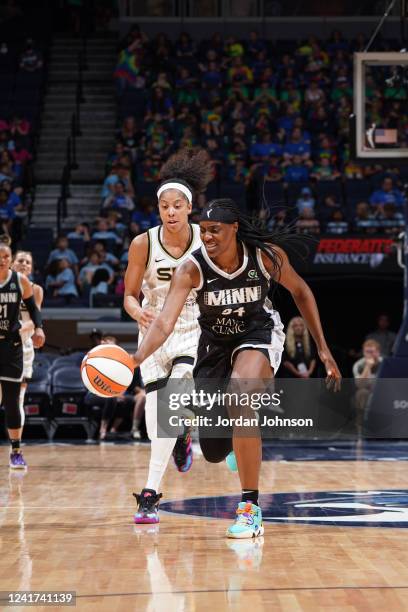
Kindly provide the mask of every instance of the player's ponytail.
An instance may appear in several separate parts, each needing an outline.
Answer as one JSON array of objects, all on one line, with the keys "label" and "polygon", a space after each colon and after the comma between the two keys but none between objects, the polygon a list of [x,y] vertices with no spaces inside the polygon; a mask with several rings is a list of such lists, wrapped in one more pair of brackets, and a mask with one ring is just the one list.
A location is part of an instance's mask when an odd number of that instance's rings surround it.
[{"label": "player's ponytail", "polygon": [[197,149],[185,148],[172,155],[162,167],[160,171],[161,188],[167,183],[180,182],[181,185],[185,185],[192,192],[193,198],[205,191],[206,187],[213,177],[213,172],[212,163],[207,152],[203,149]]},{"label": "player's ponytail", "polygon": [[293,226],[289,224],[273,231],[269,231],[265,229],[261,220],[253,218],[243,213],[232,199],[225,198],[211,200],[207,205],[202,214],[202,220],[208,220],[229,223],[238,222],[238,226],[237,239],[250,247],[257,248],[264,252],[271,261],[276,272],[278,279],[282,265],[282,258],[279,252],[272,246],[275,245],[285,249],[290,243],[295,244],[301,242],[299,238],[293,231]]}]

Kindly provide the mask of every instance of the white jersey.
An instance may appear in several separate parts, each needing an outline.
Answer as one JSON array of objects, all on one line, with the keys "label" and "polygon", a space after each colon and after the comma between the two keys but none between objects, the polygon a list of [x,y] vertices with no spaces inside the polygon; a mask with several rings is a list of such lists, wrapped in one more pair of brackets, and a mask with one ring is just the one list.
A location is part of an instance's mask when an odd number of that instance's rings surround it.
[{"label": "white jersey", "polygon": [[[158,315],[161,311],[168,293],[173,272],[182,263],[187,260],[190,254],[201,246],[200,229],[197,224],[191,224],[191,240],[185,252],[178,258],[173,257],[163,246],[161,239],[163,228],[159,226],[153,228],[148,231],[149,251],[148,260],[142,286],[143,297],[142,308],[148,307]],[[196,301],[196,293],[193,289],[189,295],[176,323],[174,332],[186,332],[198,327],[199,310]]]},{"label": "white jersey", "polygon": [[[33,368],[33,364],[35,356],[33,343],[32,340],[32,336],[34,332],[23,332],[25,333],[20,333],[22,341],[23,351],[23,377],[26,379],[30,379],[32,376]],[[24,302],[21,300],[20,311],[20,317],[23,322],[31,320],[30,315]],[[33,286],[33,283],[30,284]]]},{"label": "white jersey", "polygon": [[[20,317],[23,322],[30,321],[31,319],[30,315],[24,302],[22,301],[21,300],[20,309]],[[34,332],[29,333],[25,332],[24,334],[20,334],[22,339],[23,343],[27,340],[31,340],[31,336],[32,336]],[[33,286],[33,283],[31,283],[31,286]]]}]

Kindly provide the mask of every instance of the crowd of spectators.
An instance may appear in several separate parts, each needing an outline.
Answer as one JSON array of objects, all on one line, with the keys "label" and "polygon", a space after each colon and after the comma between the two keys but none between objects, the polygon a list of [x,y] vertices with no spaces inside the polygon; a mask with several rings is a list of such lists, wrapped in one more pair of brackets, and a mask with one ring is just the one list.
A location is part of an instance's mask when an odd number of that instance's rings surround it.
[{"label": "crowd of spectators", "polygon": [[[234,38],[223,39],[219,32],[197,44],[184,31],[174,43],[162,32],[151,40],[135,25],[123,42],[114,76],[117,88],[122,122],[116,136],[115,147],[109,155],[103,197],[130,218],[139,215],[141,196],[154,193],[148,186],[156,182],[161,164],[173,152],[181,147],[204,147],[213,159],[215,187],[226,196],[233,194],[245,199],[250,208],[258,207],[265,193],[267,205],[287,205],[286,220],[296,218],[298,232],[340,234],[352,231],[396,234],[402,225],[403,180],[398,169],[385,169],[380,166],[361,166],[350,158],[349,116],[352,111],[352,52],[363,50],[366,42],[362,34],[349,42],[336,30],[326,42],[312,36],[301,42],[264,40],[254,30],[244,42]],[[408,146],[408,115],[405,89],[397,85],[384,85],[384,71],[374,72],[367,79],[367,123],[398,130],[400,146]],[[277,218],[272,214],[271,225],[281,222],[281,210]],[[123,182],[118,195],[114,184]],[[381,48],[388,49],[392,44],[384,41]],[[138,185],[135,201],[133,184]]]},{"label": "crowd of spectators", "polygon": [[[353,41],[346,41],[340,32],[334,32],[327,42],[312,36],[301,42],[283,41],[276,43],[262,39],[254,30],[245,41],[230,38],[225,40],[217,33],[197,44],[184,32],[173,44],[163,32],[150,40],[136,25],[122,43],[114,76],[118,94],[119,123],[112,149],[108,154],[99,216],[91,227],[81,223],[65,237],[59,237],[57,250],[50,255],[46,282],[48,299],[81,300],[92,305],[120,302],[123,291],[123,271],[127,261],[127,248],[133,237],[159,223],[155,192],[160,167],[170,154],[182,147],[205,147],[213,161],[214,177],[207,193],[196,199],[192,219],[196,219],[207,198],[218,194],[245,199],[239,203],[261,216],[271,230],[292,221],[299,233],[340,235],[349,233],[398,235],[404,225],[402,178],[399,169],[385,169],[380,166],[361,166],[349,157],[349,115],[352,109],[352,52],[363,49],[366,41],[361,34]],[[402,100],[406,94],[398,88],[384,87],[371,76],[368,80],[368,121],[398,130],[401,144],[408,142],[408,111]],[[72,254],[66,254],[69,241]]]},{"label": "crowd of spectators", "polygon": [[31,164],[34,152],[34,140],[40,105],[41,90],[43,81],[44,62],[42,53],[32,39],[28,38],[22,43],[0,42],[0,215],[1,233],[8,235],[15,245],[22,239],[24,226],[27,222],[32,200],[32,184]]}]

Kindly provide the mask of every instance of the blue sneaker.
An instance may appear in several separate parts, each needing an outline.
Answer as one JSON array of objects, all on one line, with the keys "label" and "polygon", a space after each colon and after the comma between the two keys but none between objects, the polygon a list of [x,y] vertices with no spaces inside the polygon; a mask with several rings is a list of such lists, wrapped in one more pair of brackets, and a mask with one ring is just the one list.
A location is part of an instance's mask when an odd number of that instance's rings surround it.
[{"label": "blue sneaker", "polygon": [[24,459],[23,455],[20,451],[18,452],[14,452],[10,453],[9,467],[12,469],[20,469],[24,470],[27,469],[27,465]]},{"label": "blue sneaker", "polygon": [[227,456],[225,460],[227,465],[227,466],[231,472],[237,472],[238,468],[236,458],[234,451],[231,451]]},{"label": "blue sneaker", "polygon": [[254,538],[258,536],[262,536],[264,533],[264,529],[262,519],[262,512],[260,507],[250,502],[239,502],[236,513],[237,515],[235,523],[228,528],[226,533],[227,537],[234,538]]}]

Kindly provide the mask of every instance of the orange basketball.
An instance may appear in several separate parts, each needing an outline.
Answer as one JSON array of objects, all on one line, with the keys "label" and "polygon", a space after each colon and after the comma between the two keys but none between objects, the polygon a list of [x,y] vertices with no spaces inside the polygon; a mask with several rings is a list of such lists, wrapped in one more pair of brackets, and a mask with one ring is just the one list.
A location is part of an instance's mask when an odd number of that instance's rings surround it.
[{"label": "orange basketball", "polygon": [[134,367],[132,358],[124,349],[119,346],[111,344],[102,344],[90,350],[84,358],[81,365],[81,372],[82,380],[86,388],[92,393],[101,397],[113,397],[118,396],[126,390],[132,382],[134,371]]}]

